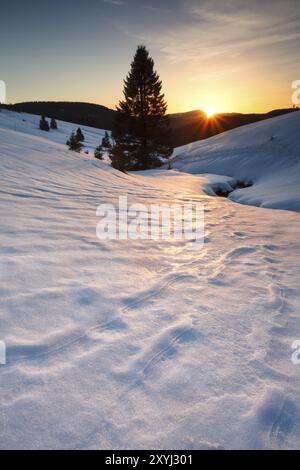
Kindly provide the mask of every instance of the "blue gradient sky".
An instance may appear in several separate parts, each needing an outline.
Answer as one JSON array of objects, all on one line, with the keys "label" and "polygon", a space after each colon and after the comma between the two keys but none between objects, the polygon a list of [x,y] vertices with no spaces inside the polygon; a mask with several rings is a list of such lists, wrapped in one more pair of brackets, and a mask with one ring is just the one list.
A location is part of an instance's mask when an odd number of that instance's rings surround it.
[{"label": "blue gradient sky", "polygon": [[150,1],[124,0],[22,0],[1,0],[0,59],[0,79],[5,80],[7,87],[7,101],[14,102],[33,100],[71,100],[92,102],[114,107],[122,95],[122,81],[128,70],[137,44],[143,43],[149,48],[163,82],[170,112],[182,111],[212,107],[217,111],[227,111],[258,112],[291,105],[291,82],[300,78],[299,62],[300,40],[300,0],[254,0],[250,1],[238,0],[171,0]]}]

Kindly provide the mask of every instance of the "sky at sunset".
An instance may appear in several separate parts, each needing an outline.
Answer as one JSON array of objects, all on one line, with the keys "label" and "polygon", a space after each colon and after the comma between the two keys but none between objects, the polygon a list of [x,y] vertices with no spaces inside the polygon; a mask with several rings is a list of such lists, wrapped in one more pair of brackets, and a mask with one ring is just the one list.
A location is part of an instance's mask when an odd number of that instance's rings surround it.
[{"label": "sky at sunset", "polygon": [[168,112],[180,112],[197,109],[212,109],[217,112],[264,112],[272,109],[291,106],[291,82],[300,78],[299,62],[300,40],[300,0],[294,0],[231,0],[227,1],[211,0],[148,0],[21,0],[1,0],[0,61],[0,79],[7,83],[7,103],[34,100],[59,100],[92,102],[114,108],[122,96],[122,83],[138,44],[145,44],[155,61],[156,68],[163,81],[163,88],[169,105]]}]

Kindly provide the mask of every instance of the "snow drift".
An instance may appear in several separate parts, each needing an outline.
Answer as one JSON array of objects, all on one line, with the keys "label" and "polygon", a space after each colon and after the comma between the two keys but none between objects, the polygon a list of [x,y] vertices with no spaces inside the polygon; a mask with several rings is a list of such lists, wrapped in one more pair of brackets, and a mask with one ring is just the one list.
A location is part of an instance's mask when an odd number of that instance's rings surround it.
[{"label": "snow drift", "polygon": [[[238,128],[198,142],[176,149],[174,153],[174,168],[184,172],[196,174],[210,173],[229,176],[236,180],[247,182],[253,182],[253,186],[248,188],[236,190],[229,197],[233,200],[238,202],[257,206],[300,211],[300,142],[299,138],[300,120],[300,111]],[[212,194],[209,185],[205,190]]]}]

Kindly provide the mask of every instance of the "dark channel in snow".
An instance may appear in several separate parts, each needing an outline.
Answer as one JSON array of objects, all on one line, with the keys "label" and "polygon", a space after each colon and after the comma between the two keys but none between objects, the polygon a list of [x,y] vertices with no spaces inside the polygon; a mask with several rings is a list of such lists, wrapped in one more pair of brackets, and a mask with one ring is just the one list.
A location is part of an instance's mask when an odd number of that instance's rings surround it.
[{"label": "dark channel in snow", "polygon": [[223,197],[227,198],[231,193],[238,189],[242,189],[247,188],[253,186],[253,182],[251,181],[243,181],[237,180],[239,181],[231,181],[230,184],[228,182],[225,186],[224,183],[216,184],[211,185],[211,188],[215,195],[219,197]]}]

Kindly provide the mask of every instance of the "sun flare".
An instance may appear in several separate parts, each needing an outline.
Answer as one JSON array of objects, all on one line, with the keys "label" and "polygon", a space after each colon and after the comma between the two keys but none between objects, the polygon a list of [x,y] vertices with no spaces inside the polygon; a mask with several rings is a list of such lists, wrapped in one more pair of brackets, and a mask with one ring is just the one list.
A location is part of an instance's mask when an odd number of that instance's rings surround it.
[{"label": "sun flare", "polygon": [[208,106],[204,108],[204,112],[206,113],[207,118],[209,118],[213,117],[216,113],[216,109],[212,106]]}]

